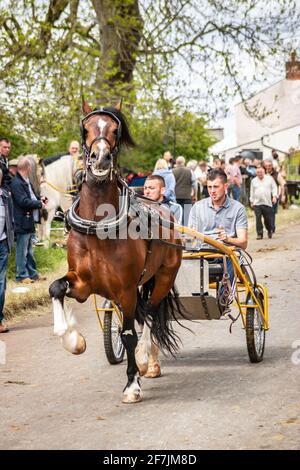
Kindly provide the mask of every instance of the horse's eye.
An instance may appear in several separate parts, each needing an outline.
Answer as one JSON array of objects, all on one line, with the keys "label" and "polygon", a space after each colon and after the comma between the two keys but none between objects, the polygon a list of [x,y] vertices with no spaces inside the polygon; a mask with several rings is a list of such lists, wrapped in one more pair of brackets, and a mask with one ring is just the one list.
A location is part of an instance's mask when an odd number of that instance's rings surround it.
[{"label": "horse's eye", "polygon": [[118,130],[119,129],[115,129],[113,132],[115,136],[117,136]]}]

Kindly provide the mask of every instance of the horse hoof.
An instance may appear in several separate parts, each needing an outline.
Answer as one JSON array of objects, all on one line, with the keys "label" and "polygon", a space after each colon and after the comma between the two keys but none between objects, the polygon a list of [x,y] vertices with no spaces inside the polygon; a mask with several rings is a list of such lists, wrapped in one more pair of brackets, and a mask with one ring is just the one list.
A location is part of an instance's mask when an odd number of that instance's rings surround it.
[{"label": "horse hoof", "polygon": [[148,369],[148,364],[141,364],[137,363],[138,371],[139,369],[139,374],[141,377],[145,375]]},{"label": "horse hoof", "polygon": [[72,331],[67,331],[63,337],[62,338],[62,342],[63,346],[65,349],[73,354],[78,355],[84,353],[86,349],[86,343],[84,337],[79,333],[75,330],[70,330]]},{"label": "horse hoof", "polygon": [[157,378],[161,376],[161,369],[159,364],[157,362],[156,364],[149,366],[149,367],[146,374],[145,375],[146,378]]},{"label": "horse hoof", "polygon": [[126,404],[130,404],[137,403],[141,401],[141,394],[132,394],[130,395],[123,395],[123,397],[122,402]]}]

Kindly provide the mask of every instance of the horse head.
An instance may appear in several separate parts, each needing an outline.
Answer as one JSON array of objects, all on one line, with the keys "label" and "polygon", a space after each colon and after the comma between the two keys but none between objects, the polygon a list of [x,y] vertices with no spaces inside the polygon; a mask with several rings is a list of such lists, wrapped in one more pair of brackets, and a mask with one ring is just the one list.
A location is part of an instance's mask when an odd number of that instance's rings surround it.
[{"label": "horse head", "polygon": [[121,112],[121,101],[113,107],[113,106],[93,110],[83,99],[82,105],[84,116],[81,122],[81,135],[85,161],[85,165],[87,172],[92,178],[100,182],[105,180],[114,172],[116,172],[117,158],[118,153],[122,144],[129,146],[135,146],[134,142],[129,133],[128,126],[124,116]]}]

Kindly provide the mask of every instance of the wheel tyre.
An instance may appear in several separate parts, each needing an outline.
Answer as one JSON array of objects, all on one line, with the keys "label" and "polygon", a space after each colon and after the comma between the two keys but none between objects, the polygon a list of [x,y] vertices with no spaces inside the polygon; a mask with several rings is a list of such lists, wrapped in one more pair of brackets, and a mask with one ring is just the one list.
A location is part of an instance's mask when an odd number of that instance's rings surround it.
[{"label": "wheel tyre", "polygon": [[[266,332],[264,329],[264,321],[262,316],[258,308],[249,308],[246,312],[246,339],[249,358],[251,363],[257,363],[262,361],[263,359],[265,344],[265,338]],[[261,293],[257,293],[258,298],[263,308],[264,306],[263,296]],[[253,302],[250,294],[246,302],[247,304]]]},{"label": "wheel tyre", "polygon": [[[107,359],[109,363],[113,365],[121,363],[123,360],[125,352],[125,349],[122,343],[121,336],[121,326],[115,318],[117,314],[111,311],[106,311],[104,315],[104,329],[103,333],[104,339],[104,347]],[[111,303],[105,306],[111,308]]]}]

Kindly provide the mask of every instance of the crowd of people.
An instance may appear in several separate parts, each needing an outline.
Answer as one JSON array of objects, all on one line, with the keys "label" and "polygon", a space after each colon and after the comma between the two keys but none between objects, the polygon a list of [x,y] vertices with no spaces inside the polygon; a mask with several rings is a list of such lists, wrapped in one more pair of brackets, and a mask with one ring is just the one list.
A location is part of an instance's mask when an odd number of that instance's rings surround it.
[{"label": "crowd of people", "polygon": [[[6,281],[9,254],[15,241],[16,251],[16,282],[23,284],[30,284],[40,280],[45,280],[46,278],[40,275],[37,269],[33,251],[33,243],[35,239],[35,234],[36,224],[40,219],[40,212],[45,206],[47,202],[47,198],[38,195],[30,181],[29,177],[31,170],[31,159],[25,156],[15,160],[9,160],[9,156],[11,149],[11,141],[4,137],[0,139],[0,333],[4,333],[9,330],[3,323],[4,318],[3,311],[5,299]],[[69,148],[69,153],[74,156],[79,154],[80,144],[76,141],[72,141]]]},{"label": "crowd of people", "polygon": [[[227,164],[218,157],[214,158],[211,166],[205,161],[192,160],[186,163],[185,158],[179,155],[174,162],[170,151],[166,151],[161,159],[158,159],[151,177],[151,186],[160,186],[163,196],[155,200],[171,205],[171,209],[174,213],[175,203],[181,207],[181,211],[177,210],[177,214],[183,214],[178,221],[184,225],[188,225],[191,208],[195,202],[211,196],[208,183],[211,172],[217,170],[222,171],[226,177],[226,196],[241,203],[246,207],[250,207],[255,211],[257,239],[263,239],[263,221],[269,238],[271,238],[276,228],[275,220],[279,204],[285,205],[286,201],[286,182],[284,168],[280,162],[276,151],[272,149],[272,156],[264,160],[244,158],[240,155],[231,158]],[[150,181],[147,177],[146,187],[149,186]],[[159,175],[163,180],[152,178]]]}]

